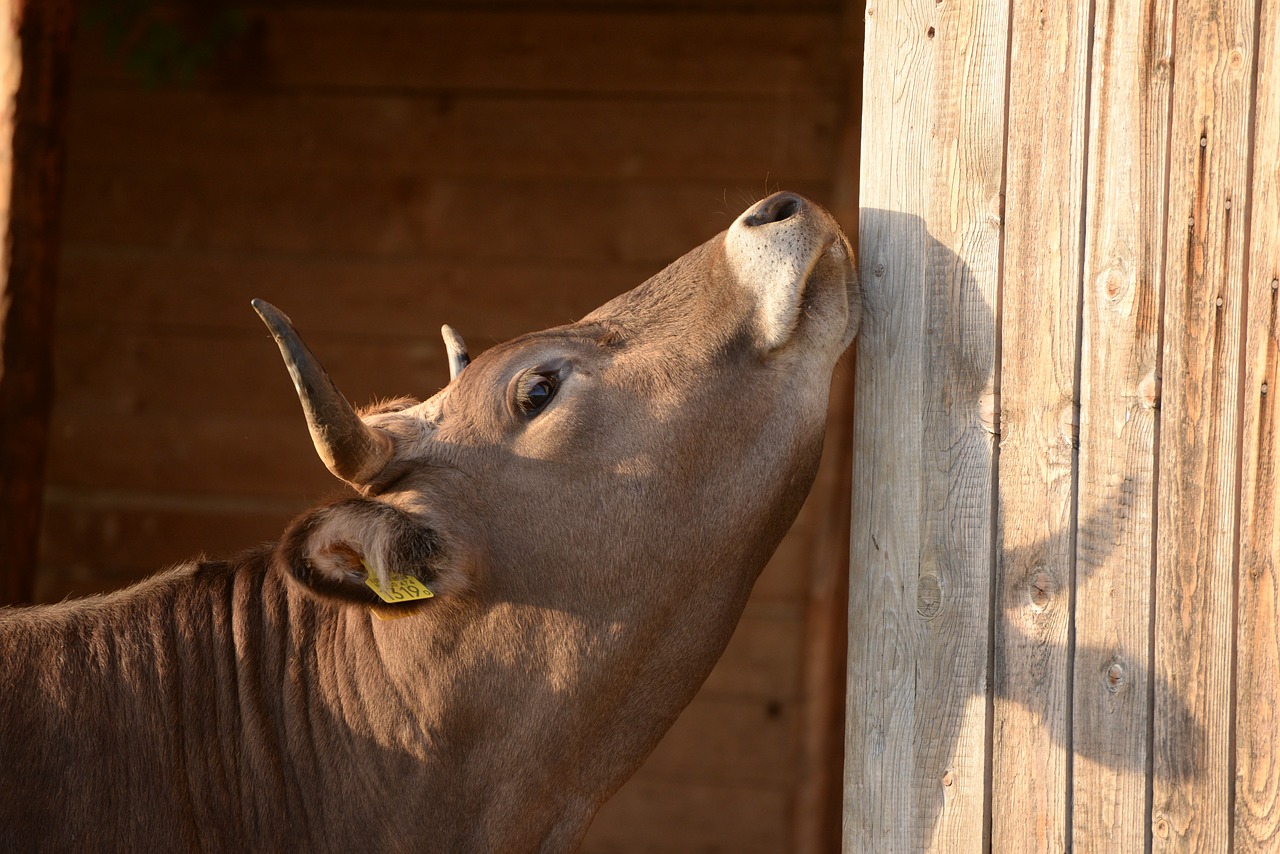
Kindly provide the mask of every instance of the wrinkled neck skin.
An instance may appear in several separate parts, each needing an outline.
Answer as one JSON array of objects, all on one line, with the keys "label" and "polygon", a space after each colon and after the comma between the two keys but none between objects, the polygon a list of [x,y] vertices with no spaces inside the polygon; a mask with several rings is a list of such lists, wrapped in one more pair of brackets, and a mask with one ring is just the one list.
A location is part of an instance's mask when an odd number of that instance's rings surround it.
[{"label": "wrinkled neck skin", "polygon": [[564,851],[575,848],[598,808],[641,763],[702,683],[733,632],[755,577],[791,523],[810,485],[822,442],[819,428],[795,451],[799,462],[770,497],[769,527],[739,532],[737,544],[703,565],[681,568],[699,579],[666,586],[636,567],[608,567],[593,581],[562,573],[493,568],[473,593],[385,623],[361,606],[328,602],[287,579],[264,550],[234,562],[191,564],[110,596],[0,613],[0,848],[13,849],[32,839],[69,847],[117,847],[144,839],[155,845],[329,850]]}]

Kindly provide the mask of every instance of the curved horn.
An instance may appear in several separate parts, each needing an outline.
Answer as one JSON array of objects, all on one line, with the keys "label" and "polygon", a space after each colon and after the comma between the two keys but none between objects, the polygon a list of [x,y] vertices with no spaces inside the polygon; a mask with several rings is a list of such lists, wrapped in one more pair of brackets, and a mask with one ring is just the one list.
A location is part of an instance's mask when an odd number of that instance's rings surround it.
[{"label": "curved horn", "polygon": [[446,323],[441,329],[448,356],[450,369],[450,381],[454,380],[470,362],[465,343],[459,333]]},{"label": "curved horn", "polygon": [[370,482],[384,467],[392,455],[393,446],[389,437],[364,423],[346,399],[338,390],[323,367],[302,341],[286,315],[265,301],[254,299],[251,304],[270,331],[278,345],[298,394],[316,450],[328,469],[340,479],[357,486]]}]

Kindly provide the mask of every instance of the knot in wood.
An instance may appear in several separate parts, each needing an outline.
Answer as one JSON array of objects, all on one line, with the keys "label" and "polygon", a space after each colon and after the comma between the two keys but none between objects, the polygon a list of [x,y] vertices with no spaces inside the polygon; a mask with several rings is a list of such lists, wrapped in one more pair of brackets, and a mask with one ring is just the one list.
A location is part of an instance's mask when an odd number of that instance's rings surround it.
[{"label": "knot in wood", "polygon": [[886,269],[884,263],[877,263],[874,268],[873,272],[876,277],[883,277],[885,273]]},{"label": "knot in wood", "polygon": [[1106,670],[1106,689],[1112,693],[1118,693],[1125,681],[1126,672],[1123,663],[1114,657]]},{"label": "knot in wood", "polygon": [[942,782],[944,787],[951,787],[953,784],[953,776],[950,771],[946,771],[942,778]]},{"label": "knot in wood", "polygon": [[1050,574],[1045,571],[1043,567],[1038,567],[1032,572],[1027,589],[1027,596],[1029,604],[1036,612],[1043,612],[1050,607],[1057,592],[1057,586]]},{"label": "knot in wood", "polygon": [[1117,301],[1124,292],[1124,276],[1120,271],[1112,269],[1103,274],[1103,290],[1107,300],[1113,302]]},{"label": "knot in wood", "polygon": [[1078,443],[1079,427],[1079,405],[1073,401],[1067,400],[1060,410],[1058,416],[1060,436],[1063,443],[1071,447],[1076,447]]},{"label": "knot in wood", "polygon": [[942,611],[943,605],[943,595],[940,577],[935,571],[926,571],[919,576],[917,591],[917,614],[926,621],[936,618]]},{"label": "knot in wood", "polygon": [[1140,381],[1137,391],[1143,407],[1149,409],[1159,409],[1161,390],[1161,381],[1154,372],[1149,374]]},{"label": "knot in wood", "polygon": [[979,402],[979,418],[983,428],[989,433],[997,434],[999,429],[1000,401],[999,397],[993,390],[981,395]]}]

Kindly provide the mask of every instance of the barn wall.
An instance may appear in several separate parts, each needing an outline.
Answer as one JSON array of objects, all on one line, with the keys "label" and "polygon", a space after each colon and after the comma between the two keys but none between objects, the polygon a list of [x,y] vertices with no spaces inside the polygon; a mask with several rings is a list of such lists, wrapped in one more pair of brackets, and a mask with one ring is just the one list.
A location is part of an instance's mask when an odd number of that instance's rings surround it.
[{"label": "barn wall", "polygon": [[1280,4],[1273,0],[1098,0],[1051,4],[887,0],[867,4],[860,235],[868,314],[857,352],[845,807],[845,850],[958,852],[1275,851],[1280,834],[1280,734],[1273,711],[1280,649],[1276,578],[1280,525],[1275,501],[1277,304],[1280,156]]},{"label": "barn wall", "polygon": [[[831,202],[849,84],[839,4],[819,1],[730,3],[276,3],[248,10],[246,34],[219,64],[190,81],[148,85],[107,52],[93,23],[83,25],[75,57],[56,349],[57,395],[52,425],[38,596],[47,601],[116,587],[199,552],[222,554],[275,537],[292,513],[339,490],[313,455],[286,372],[248,302],[260,296],[286,309],[352,400],[434,392],[448,379],[439,323],[458,327],[474,351],[526,331],[573,320],[727,226],[744,205],[781,186]],[[833,774],[822,734],[832,683],[805,669],[814,654],[839,655],[829,630],[844,527],[825,510],[841,491],[839,448],[825,465],[819,494],[766,570],[725,658],[649,763],[603,811],[587,842],[586,851],[817,850],[839,816],[796,821],[797,803],[822,804],[813,773]]]}]

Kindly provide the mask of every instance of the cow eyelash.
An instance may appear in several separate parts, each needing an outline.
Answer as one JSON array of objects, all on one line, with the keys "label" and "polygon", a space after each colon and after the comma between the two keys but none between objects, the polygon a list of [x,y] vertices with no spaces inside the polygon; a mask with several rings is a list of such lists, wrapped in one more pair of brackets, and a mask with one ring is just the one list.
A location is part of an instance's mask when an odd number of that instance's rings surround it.
[{"label": "cow eyelash", "polygon": [[519,377],[515,387],[515,406],[520,413],[530,417],[536,414],[552,401],[560,386],[559,372],[529,371]]}]

